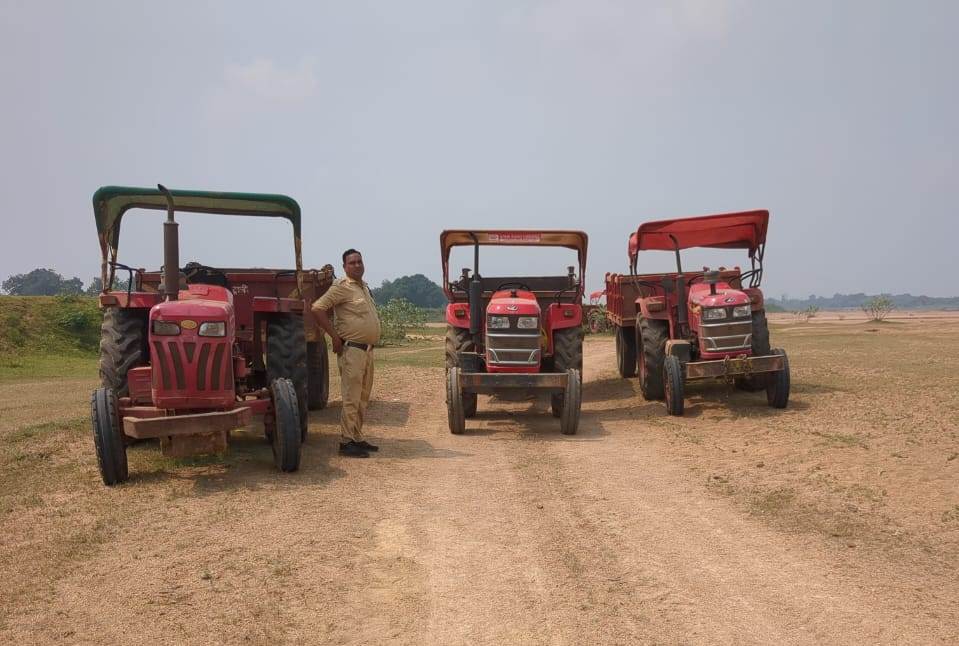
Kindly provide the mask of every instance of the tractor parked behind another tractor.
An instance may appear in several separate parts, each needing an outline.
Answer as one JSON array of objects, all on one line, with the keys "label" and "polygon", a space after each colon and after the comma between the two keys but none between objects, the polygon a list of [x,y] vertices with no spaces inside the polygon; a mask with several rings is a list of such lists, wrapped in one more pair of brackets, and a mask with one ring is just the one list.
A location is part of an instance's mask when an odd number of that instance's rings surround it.
[{"label": "tractor parked behind another tractor", "polygon": [[[632,377],[638,371],[642,395],[648,400],[665,400],[670,415],[683,415],[685,381],[720,377],[746,390],[765,389],[770,407],[785,408],[789,399],[790,380],[788,359],[784,350],[771,348],[760,283],[768,219],[768,211],[751,211],[644,223],[629,238],[630,275],[606,274],[607,315],[615,327],[618,370],[622,377]],[[742,273],[740,267],[683,271],[680,250],[698,247],[748,250],[752,269]],[[677,272],[637,274],[638,255],[640,250],[663,250],[675,252]]]},{"label": "tractor parked behind another tractor", "polygon": [[[291,198],[279,195],[167,190],[161,186],[157,189],[105,187],[95,193],[93,201],[102,255],[103,291],[98,299],[104,312],[100,349],[101,386],[92,396],[93,435],[102,479],[109,486],[128,479],[126,446],[135,439],[159,438],[163,454],[176,457],[224,451],[230,431],[248,424],[253,415],[262,415],[267,439],[271,442],[277,467],[283,471],[296,471],[300,464],[301,443],[306,440],[308,408],[324,408],[328,395],[328,365],[325,339],[310,315],[308,304],[327,290],[333,278],[332,267],[307,271],[302,270],[299,205]],[[221,269],[190,263],[180,270],[178,229],[174,211],[285,218],[293,225],[295,270]],[[116,262],[121,218],[130,209],[168,210],[163,232],[164,266],[160,272],[148,272]],[[126,290],[110,290],[116,270],[126,271],[130,282]]]}]

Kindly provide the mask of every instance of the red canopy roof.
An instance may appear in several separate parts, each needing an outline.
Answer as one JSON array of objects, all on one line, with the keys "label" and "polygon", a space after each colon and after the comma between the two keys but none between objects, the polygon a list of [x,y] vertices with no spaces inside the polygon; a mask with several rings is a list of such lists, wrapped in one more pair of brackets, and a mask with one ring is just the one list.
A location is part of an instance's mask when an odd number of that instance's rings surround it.
[{"label": "red canopy roof", "polygon": [[636,232],[631,235],[629,241],[629,255],[631,259],[635,258],[639,250],[673,250],[700,247],[749,249],[750,256],[765,242],[769,213],[765,210],[742,212],[683,218],[643,223]]}]

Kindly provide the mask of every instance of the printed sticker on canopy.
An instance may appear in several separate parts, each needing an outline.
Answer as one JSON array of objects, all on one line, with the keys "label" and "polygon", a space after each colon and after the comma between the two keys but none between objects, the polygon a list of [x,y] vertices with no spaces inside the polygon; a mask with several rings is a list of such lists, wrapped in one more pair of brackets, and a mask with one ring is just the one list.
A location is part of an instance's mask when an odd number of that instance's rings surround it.
[{"label": "printed sticker on canopy", "polygon": [[535,232],[502,232],[494,233],[492,232],[487,235],[490,242],[511,243],[540,243],[542,238],[541,233]]}]

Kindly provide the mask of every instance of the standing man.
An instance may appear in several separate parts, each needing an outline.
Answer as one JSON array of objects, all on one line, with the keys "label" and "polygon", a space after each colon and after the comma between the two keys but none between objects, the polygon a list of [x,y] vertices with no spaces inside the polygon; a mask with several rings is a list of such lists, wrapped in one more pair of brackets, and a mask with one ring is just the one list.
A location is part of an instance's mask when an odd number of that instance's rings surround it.
[{"label": "standing man", "polygon": [[[373,346],[379,340],[381,329],[376,307],[368,286],[363,280],[364,266],[361,252],[351,248],[342,255],[345,277],[335,280],[327,292],[313,304],[312,310],[319,324],[331,338],[332,348],[338,357],[342,398],[340,455],[365,458],[372,452],[378,451],[378,447],[366,441],[361,429],[373,382]],[[334,310],[334,320],[330,321],[329,310]]]}]

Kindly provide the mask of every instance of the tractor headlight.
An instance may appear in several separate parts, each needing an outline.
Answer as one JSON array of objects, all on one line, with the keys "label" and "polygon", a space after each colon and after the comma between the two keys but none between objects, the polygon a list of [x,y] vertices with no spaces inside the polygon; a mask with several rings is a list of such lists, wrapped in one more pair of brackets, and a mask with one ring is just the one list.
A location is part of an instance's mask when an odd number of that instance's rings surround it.
[{"label": "tractor headlight", "polygon": [[711,308],[707,309],[703,309],[703,320],[721,320],[726,318],[727,313],[725,308]]},{"label": "tractor headlight", "polygon": [[488,320],[488,328],[493,329],[504,329],[509,328],[509,318],[506,316],[490,316]]},{"label": "tractor headlight", "polygon": [[518,318],[517,325],[518,329],[538,329],[539,326],[538,317],[532,317],[524,316]]},{"label": "tractor headlight", "polygon": [[198,332],[199,336],[212,337],[224,337],[226,331],[225,322],[220,321],[218,322],[205,322],[200,325]]},{"label": "tractor headlight", "polygon": [[181,331],[180,326],[175,322],[157,320],[153,320],[153,335],[166,336],[179,335]]},{"label": "tractor headlight", "polygon": [[733,318],[751,317],[751,305],[743,305],[737,306],[733,308]]}]

